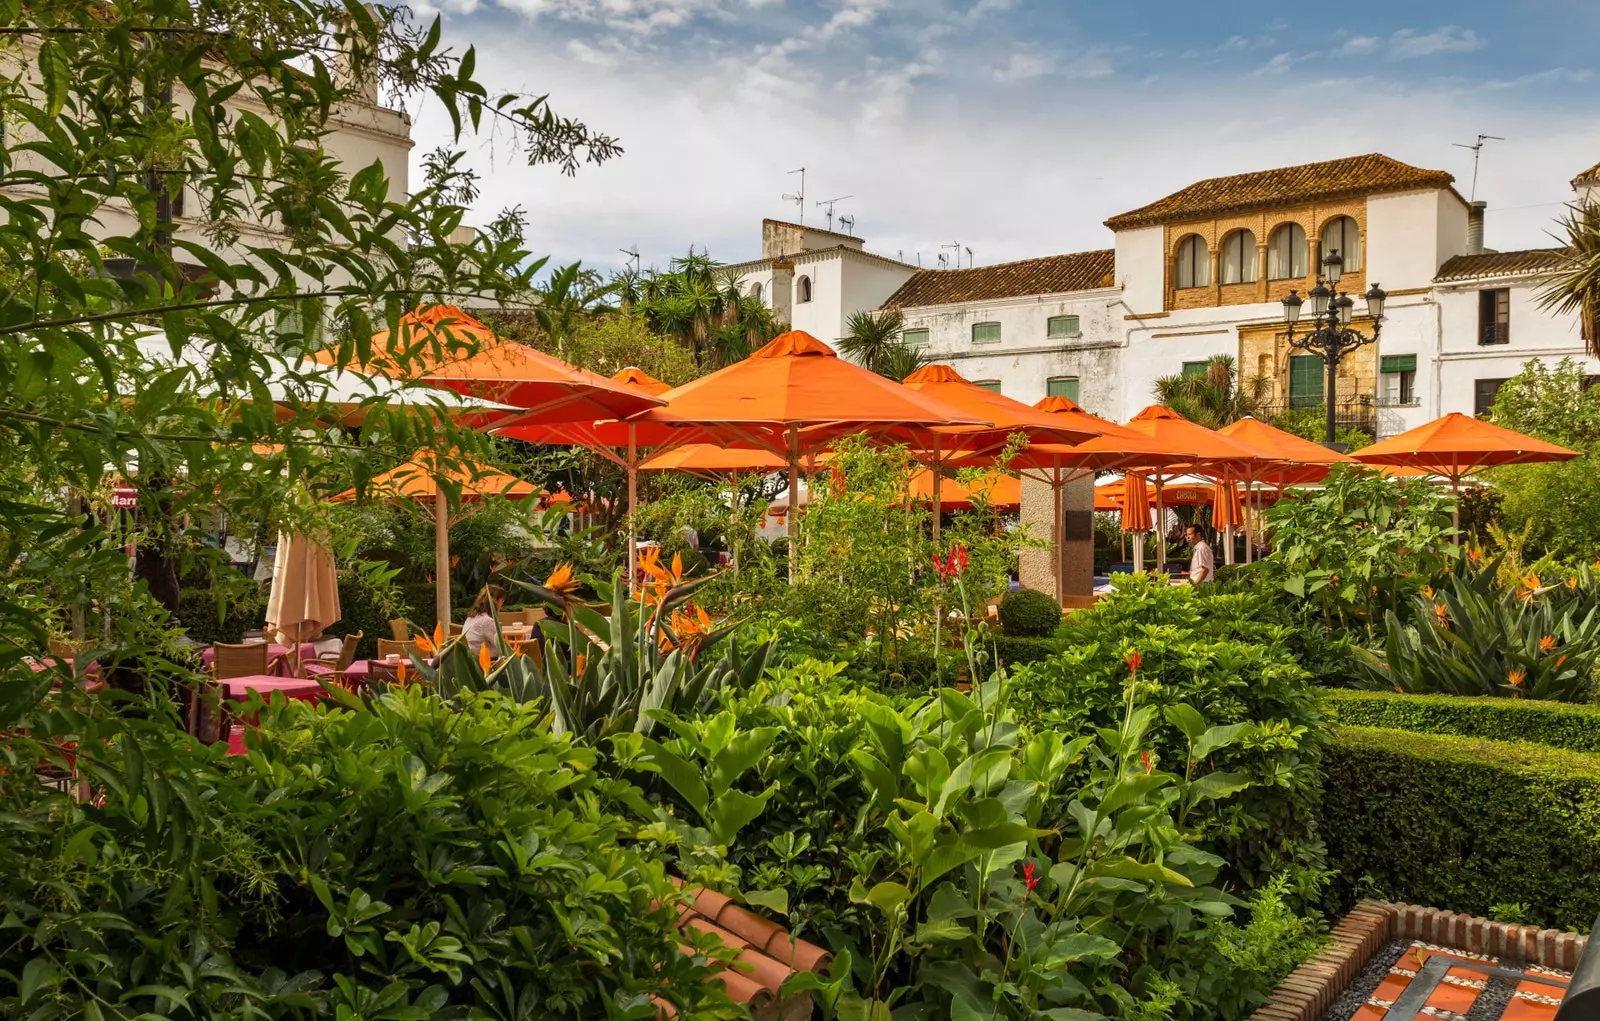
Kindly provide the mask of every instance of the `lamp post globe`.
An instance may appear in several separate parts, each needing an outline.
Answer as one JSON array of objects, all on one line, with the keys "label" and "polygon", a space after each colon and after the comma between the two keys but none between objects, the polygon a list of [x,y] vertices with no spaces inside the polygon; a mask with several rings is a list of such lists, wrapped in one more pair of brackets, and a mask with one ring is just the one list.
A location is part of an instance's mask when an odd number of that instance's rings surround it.
[{"label": "lamp post globe", "polygon": [[1295,325],[1299,320],[1304,299],[1300,297],[1295,290],[1291,290],[1287,296],[1282,299],[1284,321],[1291,326]]},{"label": "lamp post globe", "polygon": [[1387,294],[1374,282],[1363,296],[1373,325],[1370,337],[1351,327],[1355,303],[1349,294],[1335,290],[1343,269],[1343,259],[1336,249],[1328,251],[1319,264],[1320,272],[1315,285],[1308,293],[1311,324],[1306,333],[1297,332],[1305,300],[1294,290],[1282,299],[1284,321],[1287,326],[1287,342],[1291,349],[1313,354],[1323,360],[1326,369],[1325,420],[1325,444],[1335,449],[1342,449],[1336,442],[1336,408],[1338,367],[1344,356],[1368,344],[1375,343],[1379,334]]}]

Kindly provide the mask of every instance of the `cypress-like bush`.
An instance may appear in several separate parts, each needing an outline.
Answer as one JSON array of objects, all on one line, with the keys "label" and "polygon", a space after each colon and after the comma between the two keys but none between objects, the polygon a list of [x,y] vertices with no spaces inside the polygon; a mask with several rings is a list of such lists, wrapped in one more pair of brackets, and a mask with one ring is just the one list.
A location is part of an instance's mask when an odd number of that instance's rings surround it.
[{"label": "cypress-like bush", "polygon": [[1534,700],[1342,690],[1328,690],[1322,697],[1324,713],[1340,724],[1507,741],[1522,741],[1587,753],[1600,753],[1600,706]]},{"label": "cypress-like bush", "polygon": [[1600,756],[1532,744],[1361,727],[1344,727],[1327,753],[1321,831],[1328,845],[1329,864],[1358,892],[1486,916],[1496,904],[1524,903],[1536,923],[1588,931],[1600,907],[1600,805]]}]

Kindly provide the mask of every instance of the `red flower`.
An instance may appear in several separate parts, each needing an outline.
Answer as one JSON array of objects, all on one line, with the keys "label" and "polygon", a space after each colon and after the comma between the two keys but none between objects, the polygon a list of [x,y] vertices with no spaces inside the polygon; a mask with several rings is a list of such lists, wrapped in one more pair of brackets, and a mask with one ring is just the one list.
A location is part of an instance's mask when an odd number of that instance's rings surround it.
[{"label": "red flower", "polygon": [[945,577],[947,572],[943,559],[937,553],[933,553],[932,559],[935,570],[941,579]]},{"label": "red flower", "polygon": [[1030,861],[1025,864],[1023,872],[1026,887],[1027,891],[1032,892],[1039,883],[1039,879],[1036,875],[1036,865],[1034,861]]},{"label": "red flower", "polygon": [[964,545],[958,544],[952,552],[951,557],[953,573],[958,574],[963,573],[968,563],[968,555]]},{"label": "red flower", "polygon": [[1126,661],[1131,670],[1135,673],[1142,667],[1142,658],[1139,652],[1135,649],[1130,655]]},{"label": "red flower", "polygon": [[1153,772],[1153,765],[1149,751],[1141,751],[1141,761],[1145,771],[1147,774]]}]

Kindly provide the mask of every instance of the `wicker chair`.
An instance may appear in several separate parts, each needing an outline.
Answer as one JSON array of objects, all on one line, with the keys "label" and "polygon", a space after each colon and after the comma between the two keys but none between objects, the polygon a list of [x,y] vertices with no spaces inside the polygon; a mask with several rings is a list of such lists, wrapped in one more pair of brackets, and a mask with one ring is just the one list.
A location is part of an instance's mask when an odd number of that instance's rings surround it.
[{"label": "wicker chair", "polygon": [[316,660],[306,662],[303,667],[305,675],[308,679],[318,679],[327,678],[338,680],[354,661],[360,643],[364,637],[364,632],[359,631],[353,634],[344,636],[341,648],[337,654],[320,657]]},{"label": "wicker chair", "polygon": [[389,621],[393,640],[399,642],[409,641],[411,639],[410,626],[409,622],[403,618],[396,618]]},{"label": "wicker chair", "polygon": [[[213,681],[268,674],[269,648],[267,642],[240,644],[214,643],[211,673]],[[221,686],[214,682],[196,689],[191,695],[188,714],[188,731],[204,741],[214,741],[226,735],[229,718],[222,705]]]},{"label": "wicker chair", "polygon": [[399,641],[380,638],[377,641],[377,653],[380,660],[385,659],[390,655],[396,655],[408,659],[411,654],[420,652],[419,643],[413,640]]},{"label": "wicker chair", "polygon": [[265,642],[238,645],[219,643],[213,645],[212,675],[217,680],[264,674],[268,673],[269,647]]},{"label": "wicker chair", "polygon": [[465,625],[452,622],[448,626],[448,637],[458,637],[462,635]]}]

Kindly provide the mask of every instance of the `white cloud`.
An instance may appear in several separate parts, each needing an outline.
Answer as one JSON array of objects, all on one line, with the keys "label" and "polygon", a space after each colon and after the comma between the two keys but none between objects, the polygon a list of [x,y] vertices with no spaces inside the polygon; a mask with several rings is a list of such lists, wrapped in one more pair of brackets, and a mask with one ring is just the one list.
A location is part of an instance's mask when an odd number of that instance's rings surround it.
[{"label": "white cloud", "polygon": [[1293,66],[1294,58],[1289,52],[1276,54],[1266,63],[1252,72],[1252,76],[1263,76],[1283,74],[1289,71]]},{"label": "white cloud", "polygon": [[501,5],[531,18],[546,17],[562,21],[599,25],[640,35],[650,35],[669,29],[683,26],[699,16],[723,14],[724,8],[722,0],[498,0]]},{"label": "white cloud", "polygon": [[1005,83],[1021,82],[1051,73],[1055,68],[1055,59],[1053,55],[1033,52],[1029,53],[1014,53],[1006,65],[994,71],[994,76],[997,81]]},{"label": "white cloud", "polygon": [[1374,54],[1382,49],[1385,41],[1379,37],[1358,35],[1347,38],[1337,51],[1338,55],[1349,56],[1361,56]]},{"label": "white cloud", "polygon": [[1473,30],[1454,26],[1444,26],[1427,33],[1408,28],[1397,31],[1389,38],[1389,54],[1392,59],[1408,59],[1452,53],[1472,52],[1484,48],[1488,43],[1476,35]]}]

